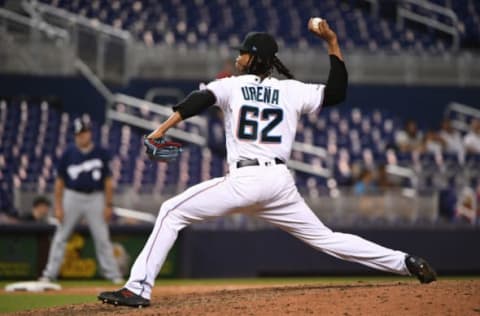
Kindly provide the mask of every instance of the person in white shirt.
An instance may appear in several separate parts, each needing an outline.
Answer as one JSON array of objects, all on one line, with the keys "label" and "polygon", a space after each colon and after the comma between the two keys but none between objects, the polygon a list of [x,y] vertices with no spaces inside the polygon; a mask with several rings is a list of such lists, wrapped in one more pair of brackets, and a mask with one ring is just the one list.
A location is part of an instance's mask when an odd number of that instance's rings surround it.
[{"label": "person in white shirt", "polygon": [[404,130],[397,132],[395,136],[395,142],[398,149],[402,152],[411,152],[416,150],[420,150],[422,148],[423,138],[422,132],[418,130],[417,123],[412,120],[408,120],[405,124]]},{"label": "person in white shirt", "polygon": [[442,123],[440,134],[440,136],[443,140],[445,144],[444,151],[448,153],[452,153],[463,154],[464,150],[464,146],[461,134],[453,128],[450,119],[445,119]]},{"label": "person in white shirt", "polygon": [[456,220],[460,222],[466,222],[475,225],[477,217],[477,198],[475,190],[470,187],[464,187],[460,193],[458,199],[456,206],[455,215]]},{"label": "person in white shirt", "polygon": [[465,136],[464,141],[465,148],[467,153],[480,154],[480,119],[474,119],[471,124],[471,128],[469,133]]},{"label": "person in white shirt", "polygon": [[425,135],[423,147],[423,152],[437,155],[441,154],[445,146],[445,142],[444,141],[436,131],[432,130],[428,130]]}]

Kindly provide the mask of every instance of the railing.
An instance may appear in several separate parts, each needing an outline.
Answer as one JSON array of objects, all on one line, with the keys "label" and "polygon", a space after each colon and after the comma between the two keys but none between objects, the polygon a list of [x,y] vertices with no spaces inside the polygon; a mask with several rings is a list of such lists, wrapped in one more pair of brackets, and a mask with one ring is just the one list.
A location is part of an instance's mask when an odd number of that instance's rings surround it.
[{"label": "railing", "polygon": [[386,172],[392,175],[397,176],[401,178],[404,178],[410,181],[412,185],[412,188],[404,188],[402,194],[407,197],[413,197],[416,195],[418,187],[418,176],[415,171],[411,168],[404,167],[396,165],[390,164],[386,166]]},{"label": "railing", "polygon": [[31,15],[32,20],[58,27],[64,29],[70,36],[75,53],[75,55],[92,68],[99,77],[105,80],[114,81],[127,82],[132,72],[130,53],[133,41],[128,31],[116,29],[109,25],[88,19],[82,16],[74,14],[62,9],[33,0],[29,1],[24,0],[22,3],[23,8]]},{"label": "railing", "polygon": [[[0,8],[0,42],[1,40],[0,50],[3,57],[0,65],[0,69],[5,72],[15,72],[39,74],[64,74],[69,70],[65,69],[71,62],[71,39],[68,32],[60,28],[44,23],[41,21],[30,19],[17,13]],[[44,48],[48,46],[48,51]]]},{"label": "railing", "polygon": [[[458,51],[460,44],[460,38],[458,29],[456,27],[458,24],[458,18],[456,14],[453,10],[443,7],[425,0],[403,0],[399,2],[397,10],[397,26],[403,26],[404,19],[408,19],[425,25],[451,35],[453,39],[453,48]],[[442,15],[451,19],[453,26],[440,22],[433,18],[422,15],[402,6],[405,4],[409,4],[414,5],[430,11],[434,13]]]},{"label": "railing", "polygon": [[32,29],[39,31],[43,33],[51,38],[59,39],[67,42],[70,41],[70,37],[68,33],[63,29],[50,25],[41,21],[29,19],[17,13],[0,8],[0,13],[1,25],[2,29],[7,27],[8,20],[21,25],[27,26]]},{"label": "railing", "polygon": [[[445,111],[445,117],[449,117],[453,113],[457,113],[461,117],[467,118],[468,116],[480,119],[480,110],[476,108],[471,107],[467,105],[456,102],[451,102],[447,107]],[[457,118],[450,121],[453,127],[463,132],[469,131],[470,127],[466,120]]]},{"label": "railing", "polygon": [[59,23],[62,23],[64,19],[69,22],[69,24],[81,25],[90,28],[95,29],[96,32],[102,33],[107,35],[113,37],[127,41],[131,39],[131,35],[128,31],[117,29],[109,25],[98,22],[93,21],[83,16],[71,13],[63,9],[33,0],[31,1],[23,1],[22,6],[30,13],[34,15],[39,14],[41,18],[44,15],[49,15],[54,16],[60,19]]},{"label": "railing", "polygon": [[[387,51],[379,51],[375,53],[355,49],[345,53],[350,83],[426,85],[480,86],[480,56],[474,52],[467,52],[449,56],[449,63],[443,55],[423,55],[412,52],[391,53]],[[186,48],[180,54],[178,48],[165,45],[158,45],[147,48],[140,44],[133,48],[132,57],[135,61],[135,74],[137,78],[154,79],[158,78],[169,79],[204,80],[208,78],[215,78],[220,66],[220,61],[229,58],[233,61],[237,52],[226,50],[231,55],[224,55],[221,50],[214,47],[207,47],[205,51],[200,51],[194,48]],[[299,80],[313,82],[324,82],[329,71],[328,54],[324,49],[317,47],[312,47],[307,50],[300,50],[284,46],[279,53],[279,57]]]},{"label": "railing", "polygon": [[[129,33],[46,4],[23,0],[24,6],[33,18],[20,17],[26,25],[39,25],[46,30],[43,34],[50,34],[52,30],[57,30],[69,36],[68,46],[61,51],[56,43],[43,42],[40,46],[36,38],[31,39],[35,54],[34,58],[30,58],[20,47],[10,47],[9,41],[3,41],[1,49],[13,57],[0,66],[12,73],[19,72],[42,73],[56,75],[72,74],[73,70],[72,64],[75,58],[81,58],[103,80],[125,83],[132,77],[150,78],[206,80],[204,78],[214,78],[219,66],[219,60],[234,58],[235,51],[229,50],[226,43],[219,43],[218,47],[208,47],[200,52],[197,48],[181,47],[171,47],[161,44],[149,47],[131,37]],[[392,53],[387,50],[381,50],[373,54],[368,51],[358,48],[344,53],[350,70],[350,83],[413,84],[474,86],[480,86],[480,55],[473,51],[451,55],[449,62],[445,62],[445,56],[437,55],[422,56],[411,52]],[[283,47],[279,55],[282,59],[300,80],[316,82],[327,79],[322,74],[327,74],[329,66],[325,50],[315,46],[307,50]],[[451,17],[454,26],[457,18],[452,11],[421,0],[406,0],[401,3],[421,3]],[[447,32],[458,39],[458,31],[453,27],[446,24]],[[401,13],[398,18],[401,24],[406,18]],[[379,0],[363,0],[375,5]]]},{"label": "railing", "polygon": [[[116,110],[114,105],[120,103],[130,107],[139,109],[147,107],[148,111],[167,117],[171,114],[171,110],[163,106],[151,102],[126,95],[117,93],[113,94],[84,62],[78,59],[75,63],[76,68],[106,100],[106,114],[107,120],[114,120],[148,130],[152,130],[158,127],[155,123],[136,116],[129,113],[123,113]],[[205,137],[183,131],[183,130],[173,128],[168,131],[171,136],[181,140],[190,142],[204,147],[207,143]],[[204,130],[206,130],[207,124],[206,119],[199,117],[190,118],[190,122],[194,123]]]},{"label": "railing", "polygon": [[330,196],[322,196],[318,198],[307,193],[303,197],[308,201],[309,205],[322,220],[330,224],[339,223],[342,225],[359,225],[359,222],[368,223],[383,222],[384,224],[405,223],[411,224],[416,222],[433,223],[438,219],[438,193],[433,191],[411,194],[405,188],[394,188],[386,190],[381,190],[376,194],[370,194],[358,195],[350,188],[339,188],[341,198],[337,198]]}]

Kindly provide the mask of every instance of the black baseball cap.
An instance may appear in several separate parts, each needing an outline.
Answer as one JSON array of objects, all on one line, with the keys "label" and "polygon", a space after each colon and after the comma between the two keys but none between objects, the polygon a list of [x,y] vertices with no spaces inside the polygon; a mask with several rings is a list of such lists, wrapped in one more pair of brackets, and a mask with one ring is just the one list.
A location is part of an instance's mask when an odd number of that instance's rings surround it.
[{"label": "black baseball cap", "polygon": [[248,53],[262,57],[266,58],[274,56],[278,51],[278,46],[276,41],[273,36],[267,33],[263,32],[251,32],[246,35],[244,40],[241,45],[234,48],[239,50],[242,53]]},{"label": "black baseball cap", "polygon": [[74,130],[75,134],[78,134],[82,132],[87,131],[91,129],[91,125],[89,121],[83,118],[79,118],[81,117],[77,118],[73,121]]}]

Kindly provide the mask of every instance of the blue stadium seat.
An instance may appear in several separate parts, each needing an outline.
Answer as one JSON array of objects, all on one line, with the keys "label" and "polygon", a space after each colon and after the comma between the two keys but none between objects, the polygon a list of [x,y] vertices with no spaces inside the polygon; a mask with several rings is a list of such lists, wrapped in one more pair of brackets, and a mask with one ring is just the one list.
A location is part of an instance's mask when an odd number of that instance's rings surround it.
[{"label": "blue stadium seat", "polygon": [[[323,16],[337,31],[340,43],[345,47],[353,49],[364,48],[374,51],[381,49],[407,49],[438,53],[451,47],[451,41],[438,41],[439,35],[431,30],[419,27],[413,23],[407,23],[404,29],[397,30],[394,17],[387,15],[373,16],[359,2],[345,1],[284,1],[280,2],[264,1],[243,1],[239,2],[209,1],[122,1],[111,3],[105,0],[92,2],[82,1],[69,1],[43,0],[43,2],[56,5],[70,11],[128,30],[139,39],[150,38],[156,43],[165,42],[173,44],[195,45],[202,42],[216,45],[218,41],[231,45],[232,38],[242,38],[248,32],[254,30],[264,30],[273,33],[280,41],[288,46],[295,47],[322,45],[305,28],[305,21],[312,16]],[[478,44],[480,36],[479,5],[472,0],[453,1],[440,5],[447,6],[452,4],[452,8],[463,22],[462,43],[468,46],[473,42]],[[440,15],[427,13],[420,7],[410,6],[416,13],[424,13],[441,22],[450,23]]]}]

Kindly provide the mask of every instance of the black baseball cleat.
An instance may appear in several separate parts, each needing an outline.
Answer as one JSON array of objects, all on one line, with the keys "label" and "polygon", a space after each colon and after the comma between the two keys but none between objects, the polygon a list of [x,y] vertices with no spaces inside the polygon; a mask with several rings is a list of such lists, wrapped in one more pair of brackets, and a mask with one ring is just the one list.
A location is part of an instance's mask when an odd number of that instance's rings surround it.
[{"label": "black baseball cleat", "polygon": [[433,268],[429,265],[427,261],[422,258],[414,256],[408,255],[405,260],[406,265],[410,273],[418,278],[419,281],[426,284],[431,282],[436,281],[437,277],[436,273]]},{"label": "black baseball cleat", "polygon": [[124,306],[135,307],[139,308],[146,307],[150,305],[150,301],[136,294],[125,288],[119,289],[121,290],[110,292],[103,292],[98,295],[98,299],[104,303],[105,303],[117,306]]}]

